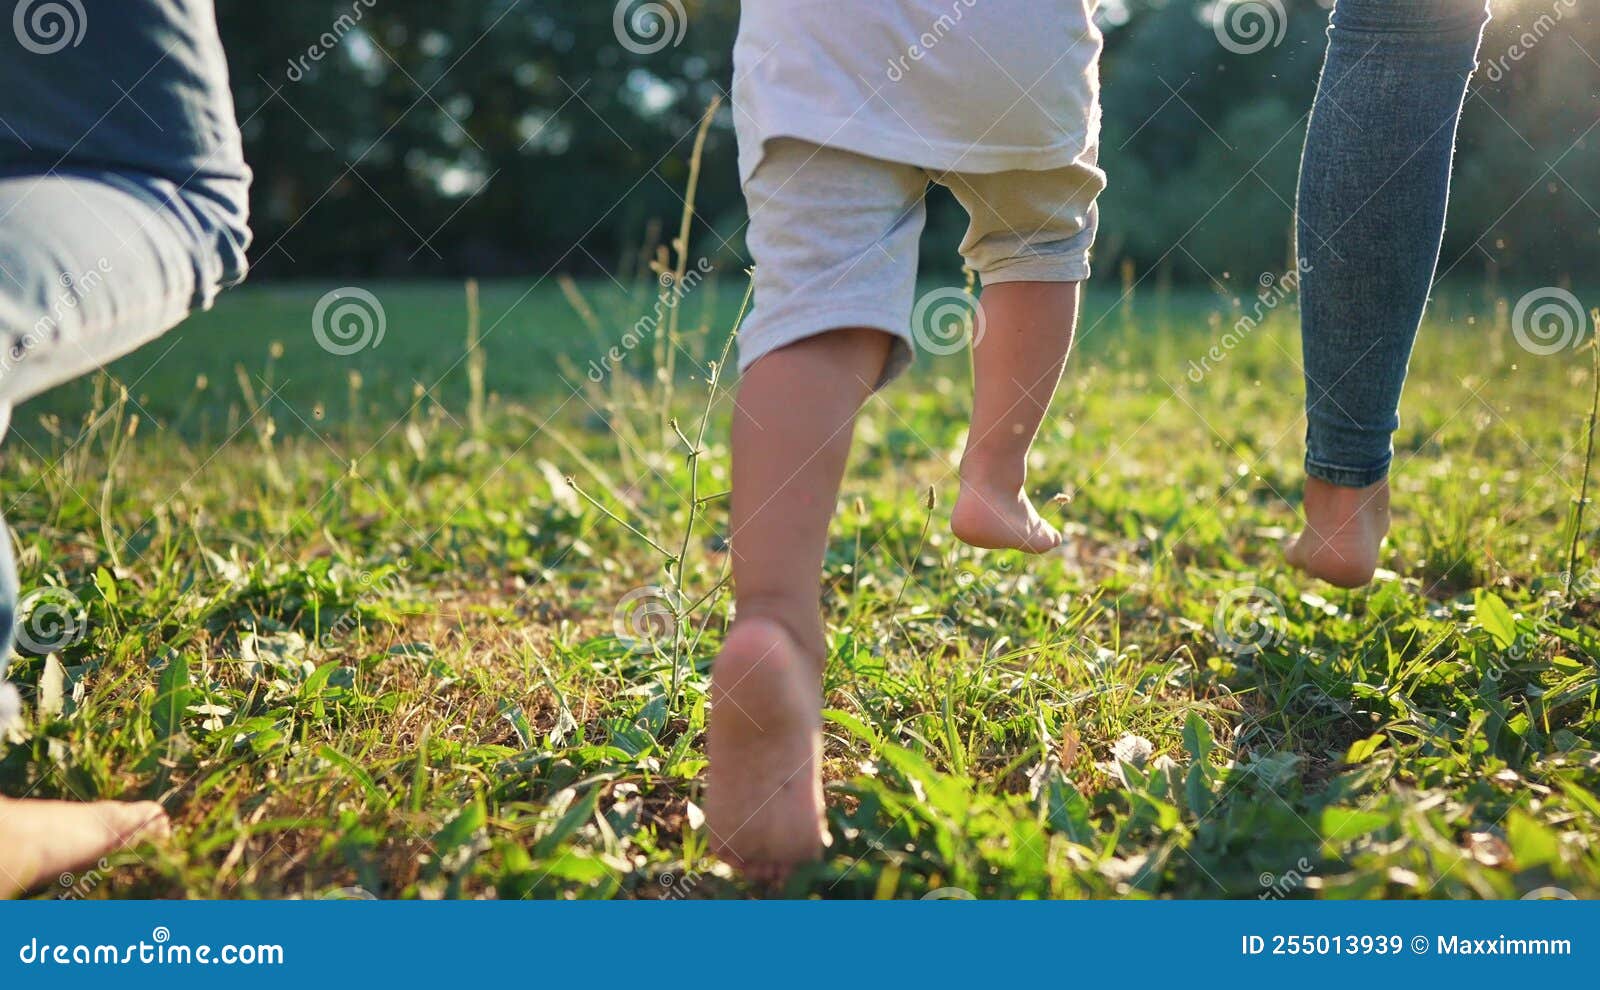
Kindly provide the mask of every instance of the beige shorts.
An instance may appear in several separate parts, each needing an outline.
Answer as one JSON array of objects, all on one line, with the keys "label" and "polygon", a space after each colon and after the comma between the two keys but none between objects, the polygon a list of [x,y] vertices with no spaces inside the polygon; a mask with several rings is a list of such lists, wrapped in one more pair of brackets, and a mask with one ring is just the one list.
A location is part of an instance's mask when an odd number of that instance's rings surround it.
[{"label": "beige shorts", "polygon": [[1078,164],[1053,170],[934,174],[925,170],[785,137],[767,142],[763,159],[744,187],[750,213],[748,242],[755,264],[754,306],[739,334],[739,363],[742,371],[772,351],[817,334],[848,327],[878,328],[896,339],[880,388],[909,367],[917,350],[949,354],[965,345],[951,340],[947,319],[960,287],[931,288],[919,298],[917,288],[919,244],[926,217],[925,196],[930,180],[950,188],[971,219],[959,252],[985,285],[1022,281],[1078,282],[1090,276],[1089,254],[1097,228],[1096,199],[1105,187],[1105,174],[1091,164]]}]

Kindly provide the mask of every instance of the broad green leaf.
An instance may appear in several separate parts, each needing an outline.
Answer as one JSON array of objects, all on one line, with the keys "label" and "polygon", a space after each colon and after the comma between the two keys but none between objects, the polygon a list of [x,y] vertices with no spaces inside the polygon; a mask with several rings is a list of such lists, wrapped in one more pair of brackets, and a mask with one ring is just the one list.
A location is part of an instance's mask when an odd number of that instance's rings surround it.
[{"label": "broad green leaf", "polygon": [[164,740],[169,739],[181,732],[183,715],[191,703],[192,692],[189,663],[183,653],[175,653],[170,656],[158,680],[156,700],[151,712],[151,723],[157,737]]},{"label": "broad green leaf", "polygon": [[1361,764],[1370,759],[1387,740],[1387,735],[1378,733],[1358,741],[1350,746],[1345,758],[1345,763],[1353,766]]},{"label": "broad green leaf", "polygon": [[1392,819],[1390,815],[1380,812],[1338,807],[1330,807],[1323,810],[1320,819],[1319,832],[1324,840],[1331,843],[1353,840],[1375,832],[1391,824]]},{"label": "broad green leaf", "polygon": [[119,597],[115,579],[103,566],[96,570],[94,581],[97,588],[108,606],[114,607],[119,604]]},{"label": "broad green leaf", "polygon": [[872,728],[859,718],[849,713],[834,709],[825,709],[822,714],[825,720],[838,725],[845,729],[852,735],[876,749],[880,748],[883,744],[882,740]]},{"label": "broad green leaf", "polygon": [[1503,649],[1509,648],[1517,641],[1516,619],[1500,597],[1485,589],[1479,589],[1476,595],[1476,614],[1477,624],[1491,635],[1497,646]]},{"label": "broad green leaf", "polygon": [[569,838],[594,817],[600,795],[601,787],[591,787],[583,797],[574,802],[555,824],[550,831],[541,837],[533,848],[531,854],[538,860],[551,855]]},{"label": "broad green leaf", "polygon": [[1507,838],[1518,869],[1525,870],[1559,861],[1561,845],[1560,840],[1556,833],[1520,809],[1514,809],[1506,819]]},{"label": "broad green leaf", "polygon": [[467,804],[438,831],[433,838],[433,844],[438,851],[443,852],[457,848],[472,841],[477,832],[483,828],[487,819],[487,813],[483,801],[475,799]]},{"label": "broad green leaf", "polygon": [[1089,801],[1068,781],[1058,773],[1052,773],[1045,790],[1046,819],[1051,829],[1065,835],[1074,842],[1083,845],[1090,845],[1095,835],[1095,830],[1091,820],[1092,808]]},{"label": "broad green leaf", "polygon": [[1204,763],[1209,757],[1214,748],[1214,737],[1209,725],[1198,712],[1190,711],[1185,721],[1183,736],[1185,746],[1195,764]]}]

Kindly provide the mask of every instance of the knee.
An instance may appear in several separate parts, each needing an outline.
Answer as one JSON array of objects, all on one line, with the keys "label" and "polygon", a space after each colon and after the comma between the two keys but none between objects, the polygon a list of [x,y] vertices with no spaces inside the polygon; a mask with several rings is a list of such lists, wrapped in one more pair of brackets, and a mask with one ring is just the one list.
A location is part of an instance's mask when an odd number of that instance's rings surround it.
[{"label": "knee", "polygon": [[35,246],[21,239],[6,237],[0,245],[0,264],[9,275],[0,279],[0,378],[33,349],[60,336],[64,324],[68,324],[75,314],[75,281],[72,276],[51,267],[51,259],[42,256]]},{"label": "knee", "polygon": [[195,189],[183,188],[179,197],[192,230],[192,252],[197,279],[195,309],[207,308],[218,292],[243,282],[248,274],[247,252],[253,238],[249,224],[248,185],[240,181],[221,189],[211,186]]}]

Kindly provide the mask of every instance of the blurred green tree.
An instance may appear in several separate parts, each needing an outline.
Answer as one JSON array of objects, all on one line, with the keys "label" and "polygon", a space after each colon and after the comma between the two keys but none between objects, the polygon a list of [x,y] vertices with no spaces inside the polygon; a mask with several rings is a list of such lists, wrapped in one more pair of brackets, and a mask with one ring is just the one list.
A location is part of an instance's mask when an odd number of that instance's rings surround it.
[{"label": "blurred green tree", "polygon": [[[730,87],[738,0],[300,0],[286,4],[217,0],[249,153],[255,172],[256,263],[260,276],[441,275],[611,271],[650,239],[653,225],[676,222],[694,126],[709,101]],[[1214,36],[1211,0],[1102,0],[1099,13],[1107,32],[1105,162],[1109,175],[1098,264],[1103,277],[1128,261],[1139,274],[1164,269],[1173,280],[1246,284],[1287,264],[1296,167],[1324,45],[1327,0],[1281,0],[1283,35],[1250,55],[1228,51]],[[1578,14],[1579,0],[1513,0],[1499,5],[1468,104],[1444,263],[1452,270],[1535,284],[1600,278],[1596,251],[1572,251],[1600,231],[1600,163],[1594,130],[1600,111],[1600,19]],[[742,220],[730,111],[724,106],[709,141],[696,241],[703,250],[739,255]],[[927,248],[929,262],[950,268],[961,221],[948,197],[936,197]]]}]

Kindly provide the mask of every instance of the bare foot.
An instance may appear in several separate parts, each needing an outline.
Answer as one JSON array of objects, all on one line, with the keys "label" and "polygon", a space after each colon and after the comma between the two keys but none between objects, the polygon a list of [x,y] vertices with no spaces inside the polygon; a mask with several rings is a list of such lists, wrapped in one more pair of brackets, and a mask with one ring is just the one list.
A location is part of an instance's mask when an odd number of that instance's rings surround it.
[{"label": "bare foot", "polygon": [[1304,495],[1305,529],[1286,547],[1285,554],[1288,563],[1314,577],[1340,587],[1355,588],[1369,584],[1375,572],[1382,543],[1390,527],[1390,492],[1387,480],[1365,488],[1344,488],[1316,478],[1308,478]]},{"label": "bare foot", "polygon": [[821,696],[815,669],[781,624],[754,616],[736,621],[713,667],[708,742],[709,771],[706,814],[714,853],[744,870],[751,880],[770,882],[782,879],[794,866],[818,859],[827,837],[821,781]]},{"label": "bare foot", "polygon": [[0,798],[0,897],[14,896],[95,862],[105,856],[144,841],[162,840],[171,832],[166,810],[154,802],[127,803],[110,801],[87,803]]},{"label": "bare foot", "polygon": [[951,528],[956,537],[969,545],[984,549],[1015,549],[1034,554],[1046,553],[1061,546],[1061,533],[1040,516],[1022,488],[1007,491],[998,486],[992,487],[963,481],[957,502],[952,513]]}]

